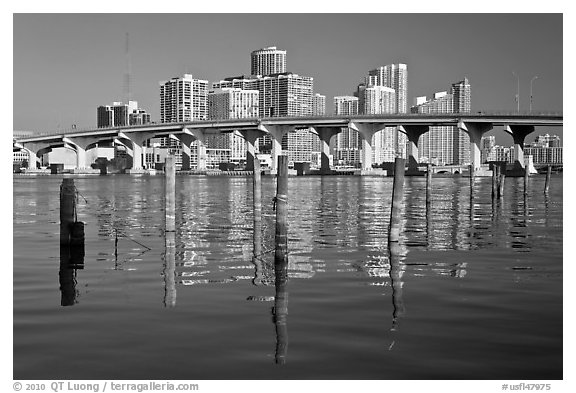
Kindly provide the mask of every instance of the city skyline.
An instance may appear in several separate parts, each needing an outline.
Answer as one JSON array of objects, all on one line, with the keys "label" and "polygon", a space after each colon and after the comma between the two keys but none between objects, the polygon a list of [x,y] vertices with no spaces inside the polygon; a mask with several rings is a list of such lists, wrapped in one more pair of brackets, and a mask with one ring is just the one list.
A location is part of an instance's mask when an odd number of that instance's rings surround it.
[{"label": "city skyline", "polygon": [[[286,71],[314,78],[314,92],[326,96],[327,113],[333,113],[333,96],[351,95],[369,71],[387,64],[404,63],[408,68],[408,107],[413,106],[416,96],[429,96],[466,77],[472,86],[472,111],[516,111],[517,80],[512,71],[520,77],[520,108],[522,112],[529,109],[531,78],[538,76],[533,82],[533,111],[562,111],[562,14],[212,14],[197,15],[151,14],[136,15],[126,14],[14,14],[14,130],[53,130],[70,128],[73,123],[80,127],[96,125],[95,107],[114,101],[122,101],[126,67],[125,34],[130,34],[131,97],[158,122],[160,118],[159,85],[161,81],[191,73],[194,78],[208,80],[210,85],[227,77],[251,74],[251,52],[270,46],[286,51]],[[32,94],[43,104],[30,113],[28,101]],[[340,28],[343,21],[360,21],[353,30]],[[508,143],[502,132],[496,131],[499,143]]]}]

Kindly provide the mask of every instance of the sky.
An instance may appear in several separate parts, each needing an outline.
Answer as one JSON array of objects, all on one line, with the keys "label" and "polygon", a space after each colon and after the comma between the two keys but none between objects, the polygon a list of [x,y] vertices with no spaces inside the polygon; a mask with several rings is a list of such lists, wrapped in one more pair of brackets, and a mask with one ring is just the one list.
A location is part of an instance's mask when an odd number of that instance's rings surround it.
[{"label": "sky", "polygon": [[[333,96],[352,94],[369,70],[391,63],[406,63],[408,68],[408,104],[412,106],[414,97],[449,90],[452,83],[467,77],[471,85],[471,111],[516,111],[517,105],[515,99],[519,83],[520,111],[528,111],[532,84],[534,111],[561,112],[563,107],[563,17],[561,13],[503,14],[388,14],[383,13],[243,14],[28,14],[14,13],[13,18],[13,130],[52,131],[69,128],[75,123],[79,128],[96,126],[96,107],[125,100],[124,87],[127,59],[125,49],[126,33],[130,36],[131,98],[152,115],[152,120],[159,119],[159,82],[190,72],[196,78],[217,81],[230,76],[250,74],[250,52],[272,45],[287,51],[287,71],[314,78],[314,92],[326,95],[327,113],[333,113]],[[511,145],[512,139],[494,130],[498,142]],[[562,135],[562,128],[540,130]]]}]

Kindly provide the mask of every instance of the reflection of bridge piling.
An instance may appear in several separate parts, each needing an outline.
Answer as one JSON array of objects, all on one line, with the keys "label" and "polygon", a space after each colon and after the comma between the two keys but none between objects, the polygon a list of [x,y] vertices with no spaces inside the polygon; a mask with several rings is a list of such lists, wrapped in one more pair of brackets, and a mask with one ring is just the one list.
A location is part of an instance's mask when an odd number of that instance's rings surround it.
[{"label": "reflection of bridge piling", "polygon": [[392,326],[391,330],[396,330],[398,326],[398,317],[404,315],[405,309],[403,299],[403,292],[402,288],[403,284],[402,279],[402,271],[400,261],[400,247],[399,243],[390,241],[388,244],[390,268],[389,273],[391,281],[392,292],[393,314]]},{"label": "reflection of bridge piling", "polygon": [[164,307],[174,307],[176,304],[176,298],[175,265],[175,232],[165,232],[165,256],[163,273],[165,286]]},{"label": "reflection of bridge piling", "polygon": [[546,178],[545,182],[544,193],[547,194],[549,193],[549,187],[551,176],[551,169],[552,169],[550,165],[548,165],[547,168]]}]

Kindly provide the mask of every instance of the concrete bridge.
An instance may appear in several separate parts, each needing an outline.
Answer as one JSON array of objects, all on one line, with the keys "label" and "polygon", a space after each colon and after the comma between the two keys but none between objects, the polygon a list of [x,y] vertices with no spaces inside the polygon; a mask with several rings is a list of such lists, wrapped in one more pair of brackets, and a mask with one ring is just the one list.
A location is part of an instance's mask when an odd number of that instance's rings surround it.
[{"label": "concrete bridge", "polygon": [[153,124],[108,128],[96,128],[63,132],[38,134],[34,136],[16,139],[13,144],[14,150],[24,149],[30,153],[29,168],[35,168],[39,157],[54,148],[65,147],[76,151],[78,169],[91,167],[86,158],[86,151],[99,145],[114,144],[123,145],[133,159],[132,171],[138,172],[143,169],[142,155],[144,143],[151,138],[160,137],[170,137],[179,140],[182,146],[182,170],[191,169],[191,143],[198,140],[198,158],[197,169],[206,169],[206,152],[205,139],[207,135],[238,131],[247,142],[247,170],[252,170],[257,138],[268,134],[272,141],[272,172],[276,169],[277,157],[281,152],[282,137],[291,131],[298,129],[313,128],[321,141],[321,173],[329,173],[329,141],[345,127],[358,131],[362,139],[362,170],[371,170],[372,138],[375,133],[387,127],[394,127],[400,132],[406,134],[409,144],[408,152],[409,168],[416,169],[418,165],[418,139],[433,126],[456,126],[470,136],[471,163],[476,171],[481,168],[480,149],[480,142],[483,135],[497,126],[513,137],[517,165],[524,167],[523,147],[526,136],[533,132],[536,126],[563,126],[563,114],[504,114],[486,113],[466,114],[458,113],[454,114],[392,114],[336,116],[287,117],[232,119],[228,120],[211,120]]}]

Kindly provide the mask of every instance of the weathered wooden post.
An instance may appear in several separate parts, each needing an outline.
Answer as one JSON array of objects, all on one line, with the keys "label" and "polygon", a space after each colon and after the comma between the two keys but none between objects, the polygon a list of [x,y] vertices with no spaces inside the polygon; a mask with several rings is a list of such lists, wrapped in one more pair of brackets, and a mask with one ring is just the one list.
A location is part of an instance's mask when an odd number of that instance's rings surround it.
[{"label": "weathered wooden post", "polygon": [[389,241],[395,242],[399,240],[400,235],[401,217],[403,195],[405,166],[405,158],[395,157],[394,177],[393,182],[392,201],[390,221],[389,232]]},{"label": "weathered wooden post", "polygon": [[473,199],[474,197],[474,190],[475,176],[474,165],[470,163],[469,168],[470,187],[470,199]]},{"label": "weathered wooden post", "polygon": [[165,160],[165,218],[166,216],[165,231],[167,232],[171,232],[175,231],[175,155],[168,155]]},{"label": "weathered wooden post", "polygon": [[431,165],[429,162],[427,165],[427,169],[426,180],[427,178],[426,185],[426,207],[428,211],[430,208],[431,202],[432,182],[432,172]]},{"label": "weathered wooden post", "polygon": [[276,206],[275,260],[275,283],[276,291],[274,313],[274,320],[277,340],[275,356],[275,363],[282,364],[286,363],[286,356],[288,340],[287,332],[288,294],[286,290],[288,271],[288,255],[287,232],[287,218],[288,208],[287,204],[288,184],[288,156],[284,155],[279,155],[278,160]]},{"label": "weathered wooden post", "polygon": [[551,165],[549,165],[548,164],[547,169],[545,184],[544,193],[547,194],[549,193],[549,187],[551,176]]},{"label": "weathered wooden post", "polygon": [[175,307],[176,303],[176,295],[175,270],[175,232],[166,232],[165,237],[165,256],[163,273],[164,277],[165,294],[163,302],[165,307]]},{"label": "weathered wooden post", "polygon": [[74,220],[75,206],[75,189],[74,180],[65,178],[62,182],[60,189],[60,245],[70,245],[70,236]]},{"label": "weathered wooden post", "polygon": [[253,243],[253,258],[260,258],[262,251],[262,211],[261,178],[261,171],[260,162],[256,157],[254,160],[253,183],[253,222],[254,226]]},{"label": "weathered wooden post", "polygon": [[288,156],[284,155],[278,155],[277,181],[276,208],[276,220],[275,243],[275,264],[282,263],[287,260],[288,247],[287,240],[287,220],[288,208],[287,204],[288,182]]}]

